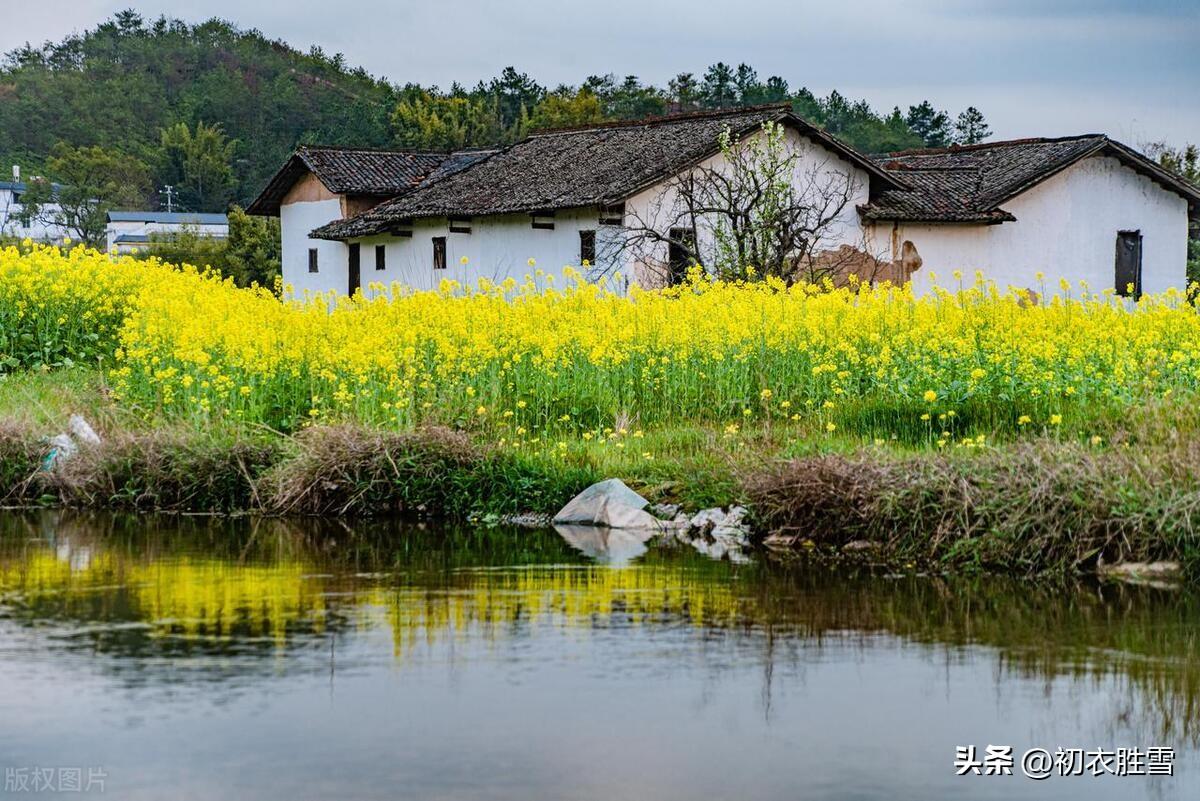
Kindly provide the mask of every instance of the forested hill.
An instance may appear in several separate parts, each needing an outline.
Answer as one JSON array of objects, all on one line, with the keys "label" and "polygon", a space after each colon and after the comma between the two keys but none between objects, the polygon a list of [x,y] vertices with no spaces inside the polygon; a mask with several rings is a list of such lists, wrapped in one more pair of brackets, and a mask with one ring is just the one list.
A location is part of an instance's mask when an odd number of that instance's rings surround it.
[{"label": "forested hill", "polygon": [[89,31],[40,48],[27,46],[8,54],[0,76],[0,165],[20,164],[28,171],[44,170],[56,145],[96,146],[136,158],[146,170],[147,188],[184,184],[185,155],[164,144],[164,133],[181,123],[194,135],[197,124],[219,125],[234,143],[228,154],[227,175],[220,168],[189,201],[216,208],[232,198],[243,200],[254,195],[298,142],[351,143],[384,147],[390,140],[389,116],[396,102],[395,91],[385,83],[316,51],[307,55],[253,31],[244,31],[217,19],[194,26],[166,18],[147,23],[127,11]]},{"label": "forested hill", "polygon": [[823,99],[776,76],[761,80],[750,66],[717,64],[698,74],[681,73],[664,87],[645,85],[637,77],[591,76],[578,85],[548,88],[512,68],[471,88],[455,85],[447,89],[388,83],[317,49],[307,53],[219,19],[195,25],[165,18],[149,21],[128,10],[80,35],[38,47],[27,46],[7,54],[0,72],[0,180],[7,179],[8,165],[65,182],[94,179],[99,193],[107,183],[95,174],[112,174],[121,204],[158,206],[163,185],[175,186],[182,209],[213,210],[251,199],[298,143],[442,149],[511,142],[533,129],[646,116],[676,111],[791,101],[798,113],[867,152],[986,138],[988,128],[977,111],[968,108],[955,120],[926,102],[880,115],[865,102],[852,102],[835,91]]}]

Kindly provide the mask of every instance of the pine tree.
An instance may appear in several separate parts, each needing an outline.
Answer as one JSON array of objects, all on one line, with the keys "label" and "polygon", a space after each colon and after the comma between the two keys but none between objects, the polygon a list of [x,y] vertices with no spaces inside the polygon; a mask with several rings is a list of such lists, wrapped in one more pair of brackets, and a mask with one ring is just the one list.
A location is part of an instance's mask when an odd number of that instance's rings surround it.
[{"label": "pine tree", "polygon": [[193,130],[182,122],[161,131],[161,146],[166,165],[162,173],[166,178],[166,182],[178,187],[181,206],[187,211],[224,211],[233,195],[235,183],[231,162],[237,143],[229,140],[220,124],[208,125],[200,121]]},{"label": "pine tree", "polygon": [[975,106],[971,106],[958,115],[955,125],[955,142],[959,144],[970,145],[979,143],[991,136],[991,132],[982,113]]},{"label": "pine tree", "polygon": [[730,66],[722,62],[718,62],[707,69],[703,78],[702,95],[705,107],[719,109],[732,107],[736,104],[737,94],[734,71]]},{"label": "pine tree", "polygon": [[692,111],[698,106],[699,98],[699,88],[694,75],[688,71],[679,74],[670,80],[668,86],[670,98],[676,109],[682,111]]},{"label": "pine tree", "polygon": [[945,111],[936,110],[929,101],[925,100],[917,106],[910,106],[907,114],[906,121],[910,129],[921,138],[926,147],[943,147],[949,144],[951,138],[950,121],[949,117]]}]

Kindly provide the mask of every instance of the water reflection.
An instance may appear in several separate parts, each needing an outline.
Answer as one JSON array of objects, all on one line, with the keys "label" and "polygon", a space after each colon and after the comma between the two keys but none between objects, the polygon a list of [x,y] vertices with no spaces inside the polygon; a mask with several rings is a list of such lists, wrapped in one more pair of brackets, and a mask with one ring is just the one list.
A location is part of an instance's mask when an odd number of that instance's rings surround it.
[{"label": "water reflection", "polygon": [[[118,678],[127,689],[228,691],[227,702],[252,690],[284,687],[283,674],[328,675],[331,693],[337,676],[370,678],[377,693],[388,687],[382,657],[419,686],[430,669],[459,679],[476,663],[519,683],[521,672],[561,668],[561,675],[597,678],[617,669],[648,683],[663,681],[708,688],[724,674],[754,685],[760,726],[786,726],[773,699],[827,664],[858,665],[916,658],[932,676],[983,669],[999,694],[1009,685],[1034,686],[1080,710],[1098,698],[1101,720],[1078,727],[1145,744],[1162,741],[1190,748],[1197,743],[1200,688],[1200,599],[1191,593],[1142,587],[1042,586],[994,578],[956,579],[878,576],[864,570],[797,569],[766,563],[736,565],[676,551],[542,532],[428,528],[391,522],[346,526],[303,521],[174,519],[43,513],[0,515],[0,665],[43,672],[63,667]],[[1006,699],[1005,704],[1035,717],[1038,701]],[[919,717],[928,699],[912,698],[908,712]],[[17,704],[0,689],[0,704]]]}]

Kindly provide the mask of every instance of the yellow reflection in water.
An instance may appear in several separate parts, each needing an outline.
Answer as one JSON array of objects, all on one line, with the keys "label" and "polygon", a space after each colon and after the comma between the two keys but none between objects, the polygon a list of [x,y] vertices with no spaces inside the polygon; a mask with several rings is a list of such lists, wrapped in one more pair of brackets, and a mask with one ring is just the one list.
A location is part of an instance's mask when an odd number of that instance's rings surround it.
[{"label": "yellow reflection in water", "polygon": [[335,611],[359,628],[390,624],[398,655],[415,643],[472,631],[490,637],[504,625],[518,622],[564,626],[605,624],[639,625],[649,620],[669,618],[698,625],[725,625],[737,619],[740,605],[730,582],[719,582],[681,565],[661,564],[614,569],[601,566],[533,566],[501,570],[465,568],[411,582],[402,573],[385,577],[326,573],[317,565],[297,558],[251,563],[174,554],[146,560],[91,544],[80,546],[32,547],[0,556],[0,594],[21,599],[22,604],[34,610],[53,608],[59,617],[106,621],[121,620],[148,623],[155,633],[200,640],[269,636],[282,648],[293,631],[320,634],[331,611]]}]

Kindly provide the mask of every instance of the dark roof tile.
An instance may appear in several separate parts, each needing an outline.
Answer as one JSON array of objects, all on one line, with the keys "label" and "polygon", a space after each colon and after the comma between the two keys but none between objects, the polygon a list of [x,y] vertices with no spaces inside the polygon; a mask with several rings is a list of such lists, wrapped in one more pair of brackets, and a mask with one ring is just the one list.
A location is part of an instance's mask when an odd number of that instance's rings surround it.
[{"label": "dark roof tile", "polygon": [[1198,190],[1135,151],[1100,134],[1051,139],[1026,139],[944,148],[905,151],[873,157],[885,169],[907,181],[911,188],[885,191],[860,209],[865,219],[872,220],[894,220],[916,222],[1002,222],[1016,219],[1000,205],[1082,159],[1097,154],[1110,155],[1168,188],[1196,202]]},{"label": "dark roof tile", "polygon": [[720,134],[727,128],[736,136],[743,136],[772,121],[790,125],[878,177],[886,185],[903,185],[862,155],[794,115],[787,106],[778,105],[596,125],[535,134],[458,173],[387,202],[361,214],[317,229],[312,235],[319,238],[346,239],[384,232],[401,220],[424,217],[479,216],[615,204],[717,152]]},{"label": "dark roof tile", "polygon": [[313,173],[332,193],[387,198],[395,197],[418,187],[427,180],[442,177],[465,167],[494,151],[462,151],[455,153],[375,150],[371,149],[307,146],[301,146],[289,159],[259,196],[246,210],[252,214],[277,215],[280,203],[297,180],[306,173]]}]

